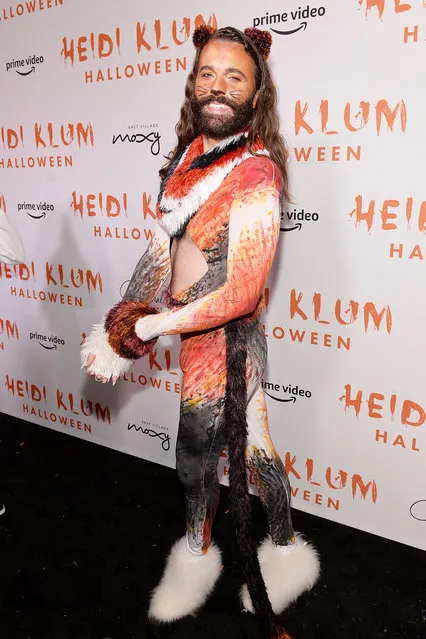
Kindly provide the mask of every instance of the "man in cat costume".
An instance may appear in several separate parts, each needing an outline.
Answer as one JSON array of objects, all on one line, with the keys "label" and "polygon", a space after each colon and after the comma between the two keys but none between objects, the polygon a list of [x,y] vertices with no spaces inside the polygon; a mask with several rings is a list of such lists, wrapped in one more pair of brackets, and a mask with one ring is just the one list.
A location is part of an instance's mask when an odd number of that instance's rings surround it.
[{"label": "man in cat costume", "polygon": [[[245,608],[258,615],[267,638],[289,637],[274,617],[304,591],[311,588],[320,573],[317,552],[293,530],[290,512],[290,488],[286,472],[269,436],[265,398],[260,384],[267,355],[266,339],[259,320],[263,304],[262,292],[274,257],[280,229],[280,205],[287,195],[286,149],[279,133],[276,91],[266,62],[271,44],[270,33],[248,28],[244,33],[229,27],[215,31],[203,25],[195,31],[193,40],[197,50],[193,69],[188,78],[180,121],[177,126],[178,144],[160,173],[162,180],[157,209],[158,222],[169,237],[164,241],[155,237],[139,262],[122,301],[110,310],[103,324],[94,327],[81,352],[85,367],[99,382],[115,381],[136,359],[146,354],[161,334],[181,334],[182,396],[176,454],[177,470],[186,492],[187,534],[173,545],[162,579],[152,595],[149,617],[166,623],[193,613],[204,603],[221,573],[221,553],[211,540],[211,529],[219,498],[217,466],[221,451],[227,447],[230,465],[230,495],[245,582],[240,595]],[[250,503],[247,482],[247,467],[252,471],[268,520],[270,533],[257,552],[250,531]]]}]

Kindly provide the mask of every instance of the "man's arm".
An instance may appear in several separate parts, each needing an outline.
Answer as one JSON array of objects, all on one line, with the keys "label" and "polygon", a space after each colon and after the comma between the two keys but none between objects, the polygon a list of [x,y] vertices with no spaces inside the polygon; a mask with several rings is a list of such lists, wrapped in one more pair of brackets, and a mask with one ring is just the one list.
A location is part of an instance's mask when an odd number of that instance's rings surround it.
[{"label": "man's arm", "polygon": [[[122,300],[139,300],[149,304],[156,293],[170,273],[170,261],[169,242],[168,238],[162,240],[155,233],[145,252],[136,266],[125,294]],[[87,371],[89,375],[94,375],[106,383],[112,377],[113,383],[130,368],[134,361],[120,356],[112,349],[109,343],[109,337],[103,323],[93,325],[91,332],[83,343],[80,354],[82,365]]]},{"label": "man's arm", "polygon": [[[260,188],[243,190],[234,200],[230,211],[228,257],[227,262],[227,280],[220,288],[181,308],[142,318],[136,324],[136,333],[141,340],[147,341],[159,335],[181,333],[210,329],[220,326],[236,318],[251,313],[256,307],[266,281],[274,256],[279,235],[280,217],[279,192],[271,175],[270,181],[263,179]],[[273,174],[273,164],[268,162]]]},{"label": "man's arm", "polygon": [[148,304],[153,298],[170,273],[171,268],[170,263],[169,238],[161,239],[154,234],[148,247],[135,268],[123,299],[135,299],[143,301]]}]

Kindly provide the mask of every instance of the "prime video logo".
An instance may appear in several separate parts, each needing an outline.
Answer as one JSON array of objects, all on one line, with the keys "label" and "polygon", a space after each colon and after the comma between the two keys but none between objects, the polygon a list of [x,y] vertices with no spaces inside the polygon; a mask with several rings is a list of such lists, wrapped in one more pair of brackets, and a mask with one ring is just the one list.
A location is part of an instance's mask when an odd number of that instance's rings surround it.
[{"label": "prime video logo", "polygon": [[30,340],[36,340],[44,349],[49,350],[56,350],[60,346],[65,345],[65,340],[53,335],[48,336],[43,334],[34,333],[30,333]]},{"label": "prime video logo", "polygon": [[28,203],[26,202],[18,203],[17,207],[19,212],[24,211],[28,215],[34,219],[38,219],[45,218],[47,211],[54,211],[54,205],[44,202],[40,202],[38,203]]},{"label": "prime video logo", "polygon": [[[267,382],[262,379],[261,385],[266,395],[276,401],[284,403],[291,402],[295,403],[298,397],[305,397],[309,399],[313,396],[311,390],[305,390],[297,385],[293,386],[290,384],[285,385],[273,382]],[[287,396],[291,394],[291,398]]]},{"label": "prime video logo", "polygon": [[[43,56],[36,56],[35,54],[25,59],[15,60],[14,58],[12,61],[6,62],[6,72],[11,70],[15,70],[19,75],[23,76],[27,76],[36,71],[36,65],[41,64],[45,61]],[[32,67],[28,70],[22,70],[26,67]]]},{"label": "prime video logo", "polygon": [[[291,35],[307,28],[308,24],[308,20],[319,17],[323,17],[326,12],[325,7],[312,7],[308,5],[304,7],[300,6],[296,9],[280,13],[272,13],[266,12],[265,15],[253,18],[253,27],[261,28],[267,26],[273,32],[280,35]],[[299,22],[298,26],[291,26],[289,23]],[[286,29],[287,25],[292,27]]]}]

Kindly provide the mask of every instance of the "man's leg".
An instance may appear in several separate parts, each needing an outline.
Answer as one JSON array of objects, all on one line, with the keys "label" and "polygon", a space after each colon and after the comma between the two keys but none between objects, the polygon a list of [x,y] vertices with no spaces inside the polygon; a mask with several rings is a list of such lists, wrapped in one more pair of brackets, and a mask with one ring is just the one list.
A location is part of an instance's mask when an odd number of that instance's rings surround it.
[{"label": "man's leg", "polygon": [[[259,550],[259,561],[273,610],[278,614],[303,592],[312,588],[319,575],[319,560],[315,549],[298,534],[294,534],[291,518],[290,507],[291,494],[289,481],[281,459],[276,451],[269,434],[266,403],[263,389],[259,386],[249,401],[247,409],[248,436],[247,460],[249,469],[253,472],[254,477],[268,520],[270,535],[263,541]],[[245,608],[253,612],[251,601],[245,585],[242,591],[242,598]]]},{"label": "man's leg", "polygon": [[219,498],[219,484],[217,474],[217,466],[220,454],[225,445],[221,420],[223,407],[226,378],[224,367],[223,331],[219,330],[184,340],[181,356],[181,365],[183,372],[180,420],[176,452],[177,472],[185,488],[187,524],[186,536],[175,543],[169,556],[164,574],[152,597],[149,615],[159,621],[172,621],[192,613],[203,604],[215,585],[221,570],[220,550],[211,542],[211,529]]},{"label": "man's leg", "polygon": [[186,539],[189,550],[196,555],[202,555],[206,553],[211,541],[211,529],[219,500],[220,490],[217,469],[218,462],[221,452],[226,444],[221,426],[222,400],[218,400],[193,407],[182,406],[180,423],[176,451],[176,464],[178,475],[185,489],[187,522]]},{"label": "man's leg", "polygon": [[248,437],[247,460],[249,469],[252,471],[258,492],[267,516],[271,538],[275,545],[284,546],[291,546],[295,541],[290,509],[291,494],[290,485],[283,463],[276,450],[271,440],[268,427],[267,410],[265,395],[260,385],[248,403],[247,411]]}]

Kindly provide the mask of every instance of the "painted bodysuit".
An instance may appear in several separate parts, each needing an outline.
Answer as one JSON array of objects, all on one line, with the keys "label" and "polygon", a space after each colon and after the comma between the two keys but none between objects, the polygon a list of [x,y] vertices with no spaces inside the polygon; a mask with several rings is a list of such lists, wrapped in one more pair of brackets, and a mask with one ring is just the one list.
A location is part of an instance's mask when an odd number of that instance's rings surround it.
[{"label": "painted bodysuit", "polygon": [[183,374],[179,429],[176,450],[177,471],[185,489],[187,518],[187,541],[193,553],[204,554],[210,544],[212,524],[219,498],[217,467],[220,455],[227,444],[226,424],[223,415],[228,377],[235,373],[227,369],[227,353],[238,335],[237,346],[245,348],[246,408],[248,433],[246,459],[248,468],[252,471],[266,512],[273,544],[286,546],[293,543],[294,537],[290,514],[290,488],[284,468],[269,436],[266,404],[261,382],[267,355],[266,339],[259,318],[263,305],[262,295],[275,252],[280,229],[280,176],[277,168],[264,151],[260,142],[255,150],[261,155],[253,156],[246,151],[246,135],[240,134],[203,154],[202,138],[197,138],[171,167],[161,189],[157,209],[160,224],[172,238],[188,234],[203,255],[207,265],[207,271],[199,281],[171,297],[166,295],[170,270],[170,242],[154,239],[137,266],[124,299],[139,299],[149,303],[161,297],[168,299],[168,309],[145,319],[140,337],[145,340],[164,334],[181,334],[181,367]]}]

